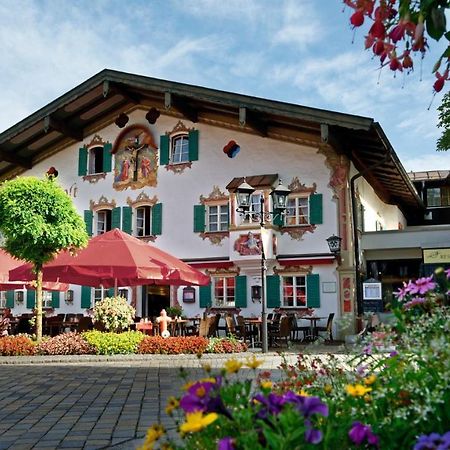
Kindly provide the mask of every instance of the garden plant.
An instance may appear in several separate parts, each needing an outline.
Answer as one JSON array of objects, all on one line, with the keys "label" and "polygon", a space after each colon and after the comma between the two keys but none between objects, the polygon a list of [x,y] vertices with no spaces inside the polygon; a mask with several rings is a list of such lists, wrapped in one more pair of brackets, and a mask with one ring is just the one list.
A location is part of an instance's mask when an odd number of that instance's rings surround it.
[{"label": "garden plant", "polygon": [[[283,364],[281,379],[274,379],[270,372],[258,372],[260,361],[253,356],[244,363],[231,357],[217,374],[204,364],[205,376],[199,380],[186,382],[183,394],[168,399],[166,413],[173,418],[174,428],[167,433],[160,423],[149,428],[142,450],[157,448],[216,449],[222,450],[243,449],[368,449],[450,449],[450,350],[449,341],[450,321],[448,304],[450,269],[446,271],[440,269],[433,276],[421,278],[404,286],[398,293],[398,305],[393,309],[396,319],[394,325],[384,326],[365,338],[358,349],[344,364],[335,355],[325,359],[308,355],[299,355],[295,365]],[[248,378],[241,372],[245,369],[252,373]]]}]

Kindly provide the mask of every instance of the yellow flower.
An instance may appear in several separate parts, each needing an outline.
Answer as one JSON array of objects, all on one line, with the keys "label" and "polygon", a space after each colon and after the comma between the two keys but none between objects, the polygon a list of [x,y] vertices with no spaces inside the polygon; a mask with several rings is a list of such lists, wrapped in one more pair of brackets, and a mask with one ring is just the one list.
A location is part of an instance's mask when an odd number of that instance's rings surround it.
[{"label": "yellow flower", "polygon": [[364,383],[367,385],[369,385],[373,384],[376,380],[377,379],[376,375],[372,374],[371,375],[367,377],[364,379]]},{"label": "yellow flower", "polygon": [[182,388],[185,392],[186,391],[194,384],[196,383],[194,381],[190,381],[186,383],[185,383]]},{"label": "yellow flower", "polygon": [[164,435],[165,431],[163,426],[159,424],[154,424],[148,429],[144,443],[137,449],[140,450],[153,450],[154,446],[154,443]]},{"label": "yellow flower", "polygon": [[354,385],[347,385],[346,388],[347,393],[352,396],[356,397],[360,396],[364,396],[364,395],[373,390],[370,388],[368,388],[360,384],[356,384]]},{"label": "yellow flower", "polygon": [[262,380],[260,383],[260,387],[263,389],[270,389],[273,385],[272,381],[268,380]]},{"label": "yellow flower", "polygon": [[372,397],[370,395],[366,394],[363,398],[366,403],[370,403],[372,401]]},{"label": "yellow flower", "polygon": [[330,394],[332,391],[332,386],[328,384],[327,383],[324,387],[324,391],[326,394]]},{"label": "yellow flower", "polygon": [[307,397],[310,396],[306,391],[302,389],[303,390],[300,390],[297,394],[301,396]]},{"label": "yellow flower", "polygon": [[233,373],[237,373],[240,369],[242,367],[243,363],[234,358],[232,358],[227,361],[226,361],[224,366],[226,371],[231,374]]},{"label": "yellow flower", "polygon": [[196,412],[192,413],[186,413],[186,421],[180,427],[181,433],[194,433],[200,431],[218,419],[218,413],[210,413],[204,416],[202,412]]},{"label": "yellow flower", "polygon": [[167,403],[165,410],[166,414],[171,415],[172,415],[174,409],[178,408],[179,404],[179,402],[174,396],[170,396]]},{"label": "yellow flower", "polygon": [[263,360],[258,360],[253,354],[252,358],[247,358],[245,365],[250,368],[253,369],[255,369],[259,367],[263,362]]},{"label": "yellow flower", "polygon": [[216,383],[217,381],[217,379],[213,377],[209,377],[201,379],[200,378],[199,382],[204,383]]}]

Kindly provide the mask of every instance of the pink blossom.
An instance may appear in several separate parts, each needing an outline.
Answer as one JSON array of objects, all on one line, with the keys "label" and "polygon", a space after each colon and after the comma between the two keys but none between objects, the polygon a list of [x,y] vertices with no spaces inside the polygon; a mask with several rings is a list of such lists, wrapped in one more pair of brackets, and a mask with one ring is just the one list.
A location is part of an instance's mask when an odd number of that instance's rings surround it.
[{"label": "pink blossom", "polygon": [[432,281],[432,276],[428,277],[425,277],[417,279],[415,283],[410,283],[409,292],[412,294],[420,294],[422,295],[435,288],[436,287],[436,283]]},{"label": "pink blossom", "polygon": [[426,301],[426,299],[421,297],[414,297],[413,299],[403,305],[403,309],[407,310],[410,309],[414,308],[415,306],[419,306],[424,304]]},{"label": "pink blossom", "polygon": [[448,279],[450,279],[450,268],[449,268],[444,271]]},{"label": "pink blossom", "polygon": [[404,281],[403,284],[403,288],[399,288],[399,290],[393,294],[400,300],[402,300],[408,295],[410,291],[409,290],[410,284],[407,285]]}]

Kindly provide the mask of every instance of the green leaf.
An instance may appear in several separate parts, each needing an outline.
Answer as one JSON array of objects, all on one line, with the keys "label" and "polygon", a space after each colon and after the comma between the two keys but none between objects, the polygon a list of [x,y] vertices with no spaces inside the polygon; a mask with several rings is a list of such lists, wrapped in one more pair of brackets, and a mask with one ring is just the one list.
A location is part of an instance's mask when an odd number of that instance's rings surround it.
[{"label": "green leaf", "polygon": [[450,31],[449,31],[445,33],[444,36],[446,39],[450,41]]},{"label": "green leaf", "polygon": [[445,12],[443,8],[437,7],[433,7],[430,13],[426,19],[426,29],[429,36],[437,41],[443,36],[446,31],[446,23]]},{"label": "green leaf", "polygon": [[434,73],[438,71],[440,67],[442,60],[443,55],[442,57],[438,59],[438,60],[433,67],[432,73]]}]

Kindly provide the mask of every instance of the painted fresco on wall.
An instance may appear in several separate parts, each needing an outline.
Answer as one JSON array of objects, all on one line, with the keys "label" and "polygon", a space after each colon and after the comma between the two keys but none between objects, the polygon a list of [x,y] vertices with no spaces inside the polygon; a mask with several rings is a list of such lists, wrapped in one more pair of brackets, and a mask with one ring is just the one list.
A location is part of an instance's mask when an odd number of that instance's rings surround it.
[{"label": "painted fresco on wall", "polygon": [[250,231],[246,235],[242,235],[235,241],[234,246],[234,250],[238,252],[241,256],[257,255],[261,255],[262,247],[261,234],[255,234]]},{"label": "painted fresco on wall", "polygon": [[133,189],[138,189],[147,186],[157,186],[157,180],[158,157],[157,152],[158,148],[154,142],[152,135],[149,129],[142,125],[132,125],[121,132],[115,142],[112,152],[115,156],[114,163],[114,181],[113,188],[120,191],[128,188]]}]

